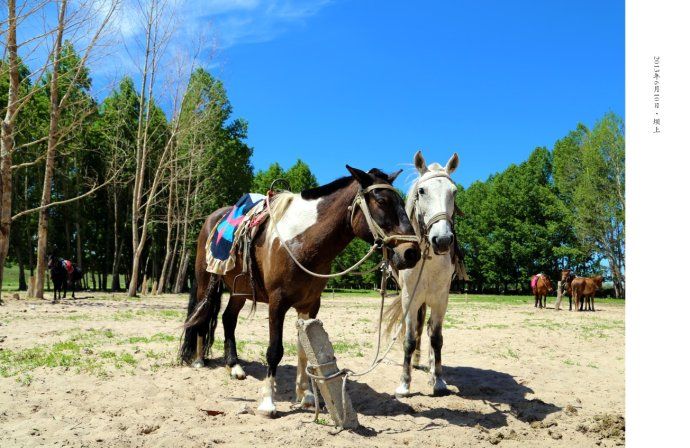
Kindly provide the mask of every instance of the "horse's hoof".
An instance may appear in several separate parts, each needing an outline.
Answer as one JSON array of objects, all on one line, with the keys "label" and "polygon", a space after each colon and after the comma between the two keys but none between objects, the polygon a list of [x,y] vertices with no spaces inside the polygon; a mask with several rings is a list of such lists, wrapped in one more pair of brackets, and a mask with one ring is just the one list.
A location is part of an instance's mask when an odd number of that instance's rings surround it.
[{"label": "horse's hoof", "polygon": [[300,403],[300,407],[303,409],[314,409],[315,407],[315,398],[312,392],[305,392],[305,394],[301,400]]},{"label": "horse's hoof", "polygon": [[446,383],[443,379],[436,379],[433,383],[432,396],[438,397],[439,396],[445,396],[450,394],[450,391]]},{"label": "horse's hoof", "polygon": [[267,418],[275,418],[277,414],[276,408],[274,404],[270,398],[264,398],[260,404],[257,409],[257,415]]},{"label": "horse's hoof", "polygon": [[410,394],[409,386],[407,385],[402,384],[396,388],[395,392],[395,396],[399,398],[409,397],[411,393]]},{"label": "horse's hoof", "polygon": [[232,368],[227,368],[230,370],[230,374],[233,379],[242,380],[246,379],[246,374],[243,369],[239,364],[235,364]]},{"label": "horse's hoof", "polygon": [[194,361],[191,366],[196,369],[203,368],[204,366],[204,361],[200,359],[195,361]]}]

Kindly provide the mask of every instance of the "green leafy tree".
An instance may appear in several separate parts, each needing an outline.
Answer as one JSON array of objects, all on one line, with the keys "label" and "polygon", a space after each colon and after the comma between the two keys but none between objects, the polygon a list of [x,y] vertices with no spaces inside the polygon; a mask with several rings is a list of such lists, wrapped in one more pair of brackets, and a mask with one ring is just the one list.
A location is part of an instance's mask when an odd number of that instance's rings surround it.
[{"label": "green leafy tree", "polygon": [[294,165],[285,172],[285,177],[288,181],[293,192],[298,192],[318,186],[317,180],[315,176],[311,171],[308,165],[299,158]]}]

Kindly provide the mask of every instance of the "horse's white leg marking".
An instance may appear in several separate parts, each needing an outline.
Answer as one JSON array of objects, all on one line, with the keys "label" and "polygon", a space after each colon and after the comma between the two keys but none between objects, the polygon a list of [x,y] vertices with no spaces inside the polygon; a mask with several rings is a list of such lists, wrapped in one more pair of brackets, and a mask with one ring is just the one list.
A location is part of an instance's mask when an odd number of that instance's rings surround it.
[{"label": "horse's white leg marking", "polygon": [[240,380],[242,380],[246,378],[246,374],[239,362],[233,366],[230,373],[232,378]]},{"label": "horse's white leg marking", "polygon": [[260,392],[261,397],[260,399],[260,403],[257,409],[259,414],[268,417],[274,417],[276,413],[276,407],[274,403],[275,377],[270,376],[265,379]]},{"label": "horse's white leg marking", "polygon": [[[315,406],[315,398],[310,388],[310,380],[306,372],[307,356],[298,336],[297,342],[298,360],[296,380],[296,400],[301,403],[302,407],[309,408]],[[305,313],[299,313],[298,317],[301,319],[308,319],[309,315]]]}]

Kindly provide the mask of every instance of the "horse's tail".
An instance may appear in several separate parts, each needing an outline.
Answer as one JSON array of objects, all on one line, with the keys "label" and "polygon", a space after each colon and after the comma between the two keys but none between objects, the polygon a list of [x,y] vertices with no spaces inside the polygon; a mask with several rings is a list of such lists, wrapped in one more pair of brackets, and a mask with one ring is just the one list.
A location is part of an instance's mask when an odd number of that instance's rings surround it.
[{"label": "horse's tail", "polygon": [[[405,334],[406,326],[404,319],[403,318],[402,295],[398,294],[390,304],[385,308],[383,318],[385,322],[384,333],[391,338],[399,336],[401,334]],[[400,323],[400,327],[397,334],[394,334],[395,330],[398,329],[398,323]]]},{"label": "horse's tail", "polygon": [[184,324],[184,332],[181,338],[179,353],[179,358],[181,363],[190,363],[196,358],[197,338],[202,336],[203,340],[203,356],[207,357],[210,353],[214,340],[214,335],[217,324],[217,319],[223,290],[222,283],[219,279],[214,280],[212,276],[211,281],[217,281],[217,284],[211,286],[208,291],[207,296],[197,303],[197,292],[198,286],[196,281],[193,282],[190,291],[187,313],[187,318]]}]

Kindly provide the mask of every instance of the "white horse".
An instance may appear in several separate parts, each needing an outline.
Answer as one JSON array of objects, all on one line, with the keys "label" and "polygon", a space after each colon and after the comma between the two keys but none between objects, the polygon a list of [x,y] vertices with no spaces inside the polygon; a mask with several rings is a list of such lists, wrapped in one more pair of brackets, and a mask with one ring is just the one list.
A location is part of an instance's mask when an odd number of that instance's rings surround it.
[{"label": "white horse", "polygon": [[427,330],[430,340],[429,361],[430,383],[433,387],[433,395],[441,395],[449,392],[442,375],[441,349],[443,344],[442,329],[443,320],[447,309],[450,285],[455,269],[455,250],[453,226],[454,199],[457,188],[449,175],[455,171],[459,163],[458,156],[455,152],[444,167],[437,163],[427,166],[420,150],[414,156],[414,163],[419,175],[409,190],[406,203],[406,211],[415,230],[421,241],[422,255],[427,257],[411,269],[400,271],[401,295],[387,307],[388,331],[392,331],[405,315],[402,330],[405,334],[403,342],[404,354],[403,371],[400,384],[395,391],[396,396],[410,396],[411,362],[414,353],[415,363],[419,363],[419,343],[421,339],[421,332],[427,305],[431,312]]}]

